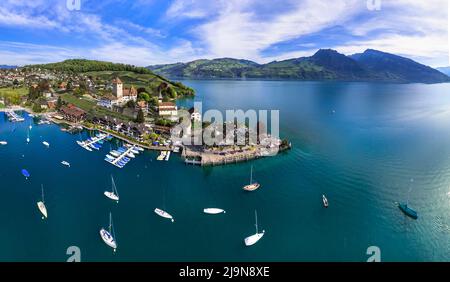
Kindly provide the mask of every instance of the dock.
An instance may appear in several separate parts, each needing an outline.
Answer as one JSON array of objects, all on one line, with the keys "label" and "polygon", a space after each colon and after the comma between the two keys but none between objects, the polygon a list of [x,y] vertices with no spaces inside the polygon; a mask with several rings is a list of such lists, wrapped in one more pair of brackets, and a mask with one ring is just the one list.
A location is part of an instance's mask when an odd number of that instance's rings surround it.
[{"label": "dock", "polygon": [[5,111],[5,114],[8,116],[9,120],[9,121],[14,122],[22,122],[26,120],[22,117],[18,115],[13,111],[12,110],[10,111]]},{"label": "dock", "polygon": [[99,136],[94,137],[88,141],[77,141],[78,144],[85,149],[89,151],[92,151],[91,148],[98,149],[92,145],[104,139],[109,137],[109,135],[103,133]]},{"label": "dock", "polygon": [[106,161],[119,168],[123,168],[130,160],[130,158],[126,157],[130,154],[136,153],[138,151],[139,151],[137,146],[129,145],[125,151],[124,151],[117,157],[112,157],[109,155],[106,156],[105,161]]}]

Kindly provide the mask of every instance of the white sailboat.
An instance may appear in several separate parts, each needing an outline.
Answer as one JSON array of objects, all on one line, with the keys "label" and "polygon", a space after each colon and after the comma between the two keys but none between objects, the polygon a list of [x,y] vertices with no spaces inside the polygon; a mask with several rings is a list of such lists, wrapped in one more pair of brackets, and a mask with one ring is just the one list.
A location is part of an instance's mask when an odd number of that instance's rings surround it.
[{"label": "white sailboat", "polygon": [[119,196],[118,193],[113,176],[111,174],[112,187],[112,191],[106,191],[105,190],[104,195],[112,200],[116,201],[118,204],[119,200]]},{"label": "white sailboat", "polygon": [[248,237],[244,239],[245,244],[246,246],[250,246],[255,244],[264,236],[265,232],[264,229],[260,234],[258,231],[257,213],[257,212],[255,209],[255,222],[256,232],[255,234]]},{"label": "white sailboat", "polygon": [[9,144],[5,141],[0,141],[0,145],[6,145]]},{"label": "white sailboat", "polygon": [[30,141],[29,131],[27,131],[27,135],[26,142],[29,143]]},{"label": "white sailboat", "polygon": [[164,218],[169,219],[173,222],[174,222],[174,220],[173,216],[168,213],[165,211],[161,209],[157,208],[154,211],[156,214]]},{"label": "white sailboat", "polygon": [[117,244],[115,238],[112,220],[112,215],[110,212],[110,221],[108,230],[107,230],[104,228],[103,227],[100,231],[100,235],[102,239],[109,247],[113,248],[114,252],[116,252],[117,246]]},{"label": "white sailboat", "polygon": [[249,191],[254,191],[258,189],[259,187],[260,189],[260,184],[256,182],[253,182],[253,177],[252,179],[253,171],[253,166],[251,166],[251,171],[250,184],[243,187],[244,190]]},{"label": "white sailboat", "polygon": [[204,213],[214,215],[224,213],[226,213],[226,211],[222,209],[218,208],[206,208],[202,211],[204,211]]},{"label": "white sailboat", "polygon": [[47,210],[45,205],[44,196],[44,192],[43,185],[41,185],[42,195],[42,201],[37,202],[38,209],[39,209],[43,216],[42,219],[44,219],[48,217]]},{"label": "white sailboat", "polygon": [[325,208],[328,208],[329,205],[328,200],[325,195],[322,195],[323,204]]},{"label": "white sailboat", "polygon": [[69,167],[70,167],[70,163],[66,161],[62,161],[61,164],[66,166]]},{"label": "white sailboat", "polygon": [[47,141],[43,141],[42,144],[47,147],[51,146],[50,145]]}]

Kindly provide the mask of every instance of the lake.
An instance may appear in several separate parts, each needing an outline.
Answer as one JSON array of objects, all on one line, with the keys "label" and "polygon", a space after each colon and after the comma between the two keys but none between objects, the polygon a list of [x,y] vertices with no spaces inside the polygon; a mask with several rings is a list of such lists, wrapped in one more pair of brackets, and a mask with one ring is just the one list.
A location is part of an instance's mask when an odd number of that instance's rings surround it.
[{"label": "lake", "polygon": [[[185,166],[179,155],[173,154],[169,162],[156,161],[157,152],[144,152],[121,170],[103,161],[111,145],[106,142],[100,151],[88,152],[75,143],[81,136],[62,133],[56,125],[36,125],[24,112],[25,122],[12,124],[0,112],[0,139],[9,143],[0,147],[0,168],[2,204],[0,208],[0,261],[64,261],[70,256],[66,254],[67,247],[76,246],[81,250],[81,261],[365,261],[370,257],[365,253],[371,245],[381,249],[381,261],[450,261],[450,84],[396,84],[329,82],[267,81],[181,81],[197,90],[197,98],[179,101],[180,106],[190,107],[194,101],[203,101],[203,109],[280,110],[280,136],[292,141],[293,149],[277,156],[234,165],[210,167]],[[118,248],[116,254],[100,240],[99,230],[109,224],[109,212],[112,212]],[[258,212],[259,229],[266,231],[265,236],[253,247],[244,247],[243,239],[255,232],[254,221],[255,208]],[[418,220],[409,219],[397,208],[396,201],[408,202],[411,207],[419,212]],[[254,178],[263,186],[257,191],[250,193],[242,191],[242,186],[248,183],[251,164],[254,168]],[[102,194],[111,187],[110,175],[114,175],[121,203],[112,202]],[[49,216],[47,220],[42,220],[35,203],[41,199],[41,183],[45,190],[45,201]],[[174,223],[157,216],[153,211],[157,206],[174,215]],[[226,209],[226,214],[212,216],[202,213],[207,206]],[[326,194],[330,204],[328,210],[322,206],[322,194]],[[27,128],[31,123],[33,127],[30,133],[31,144],[26,144]],[[21,169],[27,169],[32,176],[27,180],[21,175]],[[60,164],[64,159],[71,163],[70,169]],[[49,149],[42,145],[43,140],[50,143]]]}]

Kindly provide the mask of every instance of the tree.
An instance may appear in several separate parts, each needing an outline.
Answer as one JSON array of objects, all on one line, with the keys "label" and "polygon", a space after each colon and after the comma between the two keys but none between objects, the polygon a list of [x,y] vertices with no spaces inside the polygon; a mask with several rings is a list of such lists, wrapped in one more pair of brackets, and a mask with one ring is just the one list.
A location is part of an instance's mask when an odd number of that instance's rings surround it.
[{"label": "tree", "polygon": [[168,93],[171,98],[176,99],[177,97],[177,93],[173,87],[169,87],[168,89]]},{"label": "tree", "polygon": [[19,81],[16,79],[14,79],[13,84],[14,89],[15,88],[19,85]]},{"label": "tree", "polygon": [[62,101],[61,97],[58,97],[58,99],[56,105],[56,109],[58,109],[59,110],[63,104]]},{"label": "tree", "polygon": [[139,100],[143,100],[147,102],[151,101],[150,100],[150,96],[149,94],[145,92],[142,92],[138,94],[138,98]]},{"label": "tree", "polygon": [[143,113],[142,109],[139,109],[136,120],[137,123],[144,123],[145,119],[144,112]]},{"label": "tree", "polygon": [[135,108],[136,105],[134,101],[133,100],[129,100],[126,105],[128,108]]}]

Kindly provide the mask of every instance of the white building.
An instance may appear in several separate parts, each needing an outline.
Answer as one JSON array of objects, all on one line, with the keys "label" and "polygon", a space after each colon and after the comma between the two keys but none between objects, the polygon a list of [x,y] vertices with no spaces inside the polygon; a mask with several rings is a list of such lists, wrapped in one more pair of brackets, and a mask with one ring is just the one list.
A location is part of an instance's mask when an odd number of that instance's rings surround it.
[{"label": "white building", "polygon": [[178,111],[177,107],[174,103],[170,102],[163,102],[158,105],[159,116],[166,117],[175,117],[178,115]]}]

